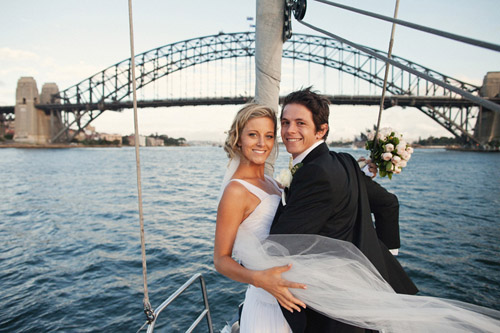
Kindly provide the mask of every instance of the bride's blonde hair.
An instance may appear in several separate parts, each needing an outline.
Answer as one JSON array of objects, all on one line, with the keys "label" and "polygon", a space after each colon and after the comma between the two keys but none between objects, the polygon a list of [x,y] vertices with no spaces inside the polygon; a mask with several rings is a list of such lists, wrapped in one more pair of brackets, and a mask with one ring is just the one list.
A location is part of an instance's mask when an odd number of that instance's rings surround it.
[{"label": "bride's blonde hair", "polygon": [[227,137],[225,142],[224,149],[230,159],[234,158],[237,155],[241,157],[241,152],[238,146],[237,146],[242,132],[248,121],[254,118],[266,117],[271,119],[274,124],[274,130],[275,142],[276,144],[277,124],[277,118],[275,112],[271,108],[254,103],[246,104],[242,109],[239,110],[234,119],[230,129],[227,133]]}]

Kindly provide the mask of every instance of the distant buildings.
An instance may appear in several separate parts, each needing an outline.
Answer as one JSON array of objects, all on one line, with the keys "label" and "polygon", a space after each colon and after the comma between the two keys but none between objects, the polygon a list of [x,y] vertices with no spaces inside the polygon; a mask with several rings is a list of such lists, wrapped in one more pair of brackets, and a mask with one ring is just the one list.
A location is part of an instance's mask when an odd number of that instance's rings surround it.
[{"label": "distant buildings", "polygon": [[114,143],[117,142],[120,146],[122,143],[122,136],[119,134],[114,134],[100,133],[99,135],[100,139],[105,141]]},{"label": "distant buildings", "polygon": [[85,129],[77,134],[73,139],[77,141],[86,144],[97,144],[101,145],[107,143],[117,145],[122,145],[123,141],[122,142],[122,137],[120,134],[116,134],[100,133],[96,132],[95,127],[88,125]]},{"label": "distant buildings", "polygon": [[10,118],[6,118],[8,119],[3,120],[1,124],[0,125],[0,137],[13,138],[15,133],[15,123],[14,119]]},{"label": "distant buildings", "polygon": [[[87,125],[84,130],[77,133],[72,129],[68,129],[68,135],[73,138],[72,140],[73,144],[78,143],[85,146],[105,146],[109,145],[120,146],[135,146],[135,135],[123,136],[119,134],[100,133],[96,131],[95,126]],[[152,135],[149,136],[139,135],[139,146],[157,147],[162,146],[184,146],[188,145],[184,138],[172,138],[167,135]],[[8,140],[12,140],[15,134],[15,121],[16,120],[4,117],[0,123],[0,141]]]},{"label": "distant buildings", "polygon": [[[128,140],[128,145],[133,146],[135,146],[135,135],[130,135],[126,137]],[[139,146],[146,146],[146,136],[139,136]]]},{"label": "distant buildings", "polygon": [[146,140],[146,146],[164,146],[165,144],[163,139],[161,138],[151,137],[147,137]]}]

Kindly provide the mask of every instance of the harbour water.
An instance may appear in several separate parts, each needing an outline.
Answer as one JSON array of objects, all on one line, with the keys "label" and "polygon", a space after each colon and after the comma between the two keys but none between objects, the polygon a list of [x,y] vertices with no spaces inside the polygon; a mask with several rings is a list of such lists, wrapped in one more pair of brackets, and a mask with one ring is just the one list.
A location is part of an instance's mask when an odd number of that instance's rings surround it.
[{"label": "harbour water", "polygon": [[[142,309],[142,279],[134,148],[74,148],[70,149],[0,149],[0,156],[0,328],[0,332],[136,332],[145,319]],[[399,197],[402,247],[398,258],[423,294],[459,300],[500,310],[500,154],[416,149],[407,167],[392,179],[376,179]],[[216,331],[235,313],[244,296],[245,286],[221,276],[213,268],[212,255],[218,192],[227,161],[221,147],[153,147],[141,149],[144,214],[150,299],[153,307],[157,306],[197,271],[206,278],[210,306]],[[186,295],[182,296],[165,311],[159,319],[160,331],[184,331],[196,317],[202,303],[198,285],[194,285]],[[276,167],[278,171],[288,164],[288,155],[282,150]],[[335,149],[352,153],[356,157],[365,154],[365,150]],[[206,325],[202,322],[198,331],[206,331]]]}]

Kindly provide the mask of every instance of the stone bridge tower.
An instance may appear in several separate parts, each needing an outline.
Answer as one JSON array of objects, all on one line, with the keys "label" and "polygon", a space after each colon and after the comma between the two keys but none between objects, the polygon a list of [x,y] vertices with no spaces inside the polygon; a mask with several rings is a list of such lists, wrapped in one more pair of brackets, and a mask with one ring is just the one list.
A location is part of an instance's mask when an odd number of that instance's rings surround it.
[{"label": "stone bridge tower", "polygon": [[58,86],[54,83],[48,83],[43,86],[41,95],[39,95],[36,81],[31,77],[21,77],[18,81],[16,92],[15,117],[15,130],[14,141],[23,143],[40,144],[45,144],[50,143],[50,140],[54,133],[58,129],[62,128],[62,123],[60,117],[51,112],[47,114],[42,110],[37,109],[36,105],[42,103],[55,103],[58,101],[52,101],[51,95],[58,92]]},{"label": "stone bridge tower", "polygon": [[[481,143],[485,144],[494,141],[500,141],[500,113],[483,108],[475,125],[474,135]],[[488,72],[484,78],[483,85],[480,91],[480,96],[491,98],[500,96],[500,72]]]}]

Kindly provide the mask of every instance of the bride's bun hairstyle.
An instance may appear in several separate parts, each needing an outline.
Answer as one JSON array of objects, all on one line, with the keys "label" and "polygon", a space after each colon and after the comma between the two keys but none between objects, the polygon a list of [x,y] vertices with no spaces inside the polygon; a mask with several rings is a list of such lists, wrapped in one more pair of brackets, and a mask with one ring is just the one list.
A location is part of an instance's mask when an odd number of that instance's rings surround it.
[{"label": "bride's bun hairstyle", "polygon": [[241,152],[238,146],[238,142],[241,134],[248,121],[254,118],[266,117],[271,119],[274,124],[274,133],[275,139],[277,132],[277,118],[275,112],[270,108],[262,105],[251,103],[246,105],[241,109],[239,110],[234,119],[230,129],[227,133],[227,137],[225,143],[224,148],[230,160],[236,156],[242,157]]}]

